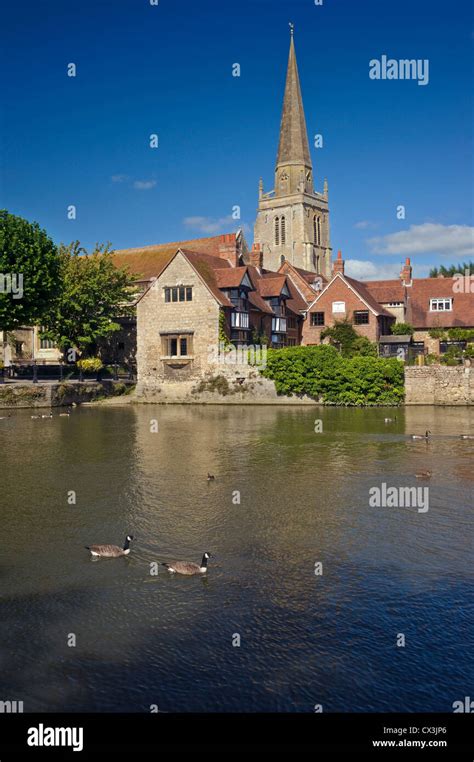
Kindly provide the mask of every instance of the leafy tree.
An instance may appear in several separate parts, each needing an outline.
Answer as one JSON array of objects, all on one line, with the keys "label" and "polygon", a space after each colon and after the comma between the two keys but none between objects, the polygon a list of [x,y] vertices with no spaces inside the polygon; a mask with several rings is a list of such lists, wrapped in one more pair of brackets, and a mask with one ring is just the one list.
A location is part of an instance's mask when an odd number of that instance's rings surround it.
[{"label": "leafy tree", "polygon": [[408,323],[401,322],[399,323],[393,323],[391,326],[391,333],[394,335],[408,335],[412,336],[414,332],[414,327]]},{"label": "leafy tree", "polygon": [[[11,331],[22,326],[41,324],[52,300],[58,296],[60,280],[60,260],[57,248],[45,230],[41,229],[37,223],[32,223],[5,210],[0,210],[0,276],[2,282],[0,288],[0,331]],[[7,278],[14,280],[7,283]]]},{"label": "leafy tree", "polygon": [[94,354],[99,340],[120,329],[120,325],[116,321],[116,317],[131,315],[133,311],[132,303],[134,298],[133,277],[125,270],[114,266],[110,244],[102,245],[97,244],[90,255],[76,241],[67,246],[60,245],[60,267],[61,289],[44,320],[45,330],[43,336],[52,340],[64,351],[72,346],[85,356]]},{"label": "leafy tree", "polygon": [[474,275],[474,262],[470,261],[469,263],[464,262],[457,265],[453,265],[449,267],[442,266],[431,268],[429,275],[430,278],[435,278],[441,275],[444,277],[452,277],[457,274],[461,274],[463,275],[467,272],[468,275]]},{"label": "leafy tree", "polygon": [[359,334],[355,330],[350,320],[346,318],[335,322],[334,326],[325,328],[321,333],[321,339],[330,338],[330,343],[338,348],[343,356],[348,356],[352,355],[354,342],[359,338]]}]

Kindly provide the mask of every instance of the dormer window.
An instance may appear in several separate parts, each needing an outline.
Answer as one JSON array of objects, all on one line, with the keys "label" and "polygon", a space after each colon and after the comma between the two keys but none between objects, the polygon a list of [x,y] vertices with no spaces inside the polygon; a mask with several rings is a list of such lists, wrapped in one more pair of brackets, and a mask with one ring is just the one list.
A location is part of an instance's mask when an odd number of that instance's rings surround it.
[{"label": "dormer window", "polygon": [[430,311],[435,311],[439,312],[444,311],[452,311],[453,305],[453,297],[447,297],[445,298],[434,298],[430,299]]}]

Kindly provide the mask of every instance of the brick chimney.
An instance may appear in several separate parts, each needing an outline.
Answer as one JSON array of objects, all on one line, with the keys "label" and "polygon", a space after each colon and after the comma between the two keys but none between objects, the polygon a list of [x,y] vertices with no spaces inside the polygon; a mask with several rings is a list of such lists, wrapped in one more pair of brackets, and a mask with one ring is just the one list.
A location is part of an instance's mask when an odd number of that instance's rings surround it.
[{"label": "brick chimney", "polygon": [[261,249],[261,243],[254,243],[251,251],[249,254],[249,264],[260,269],[262,268],[263,260],[263,253]]},{"label": "brick chimney", "polygon": [[231,234],[225,234],[220,236],[220,240],[218,246],[218,256],[223,259],[229,261],[233,268],[239,266],[239,254],[236,233]]},{"label": "brick chimney", "polygon": [[345,262],[342,258],[342,253],[339,249],[337,256],[337,258],[333,263],[333,275],[337,273],[338,272],[344,275],[345,263]]},{"label": "brick chimney", "polygon": [[409,257],[407,257],[404,265],[402,269],[400,274],[400,278],[404,286],[411,286],[412,282],[412,269],[411,262]]}]

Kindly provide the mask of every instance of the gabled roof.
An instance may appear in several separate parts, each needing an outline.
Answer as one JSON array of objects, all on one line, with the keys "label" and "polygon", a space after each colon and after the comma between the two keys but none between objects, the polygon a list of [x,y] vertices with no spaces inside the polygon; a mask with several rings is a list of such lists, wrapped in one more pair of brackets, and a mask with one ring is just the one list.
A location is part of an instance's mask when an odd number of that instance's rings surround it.
[{"label": "gabled roof", "polygon": [[261,276],[257,284],[259,294],[264,298],[278,297],[282,292],[286,284],[287,280],[286,276],[267,272]]},{"label": "gabled roof", "polygon": [[343,281],[347,287],[352,290],[371,311],[377,316],[386,316],[393,319],[394,316],[382,307],[372,296],[366,287],[365,284],[342,274],[341,272],[337,272],[331,280],[319,294],[309,308],[310,309],[315,305],[335,282],[338,278]]},{"label": "gabled roof", "polygon": [[247,275],[247,266],[235,267],[237,268],[229,267],[222,269],[216,270],[217,281],[219,288],[238,288],[242,283]]},{"label": "gabled roof", "polygon": [[132,274],[136,276],[138,281],[149,280],[159,275],[175,255],[178,249],[186,249],[219,258],[223,268],[227,261],[219,257],[220,247],[233,242],[237,243],[237,234],[233,233],[211,237],[194,239],[184,241],[119,250],[114,250],[113,259],[115,265],[120,268],[127,267]]}]

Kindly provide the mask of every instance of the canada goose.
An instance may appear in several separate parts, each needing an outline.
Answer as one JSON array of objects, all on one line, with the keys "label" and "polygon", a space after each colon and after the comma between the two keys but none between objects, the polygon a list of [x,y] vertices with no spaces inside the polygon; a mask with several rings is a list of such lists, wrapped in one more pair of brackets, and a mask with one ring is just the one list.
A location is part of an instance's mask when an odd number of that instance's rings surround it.
[{"label": "canada goose", "polygon": [[0,420],[4,420],[10,418],[11,418],[11,414],[8,414],[10,415],[0,417]]},{"label": "canada goose", "polygon": [[51,419],[53,418],[53,414],[52,411],[47,415],[41,415],[41,418],[44,419]]},{"label": "canada goose", "polygon": [[424,470],[426,471],[421,471],[415,474],[415,477],[419,479],[430,479],[432,475],[433,472],[430,470]]},{"label": "canada goose", "polygon": [[189,576],[193,575],[204,574],[207,572],[207,564],[211,554],[205,551],[202,558],[201,565],[187,561],[177,561],[170,563],[162,563],[162,566],[166,567],[170,573],[176,573]]},{"label": "canada goose", "polygon": [[70,412],[66,412],[62,413],[59,413],[59,417],[68,417],[70,416]]},{"label": "canada goose", "polygon": [[384,420],[385,425],[386,424],[391,423],[397,420],[395,416],[395,418],[390,418],[386,417]]},{"label": "canada goose", "polygon": [[208,471],[207,479],[208,483],[209,481],[213,481],[215,480],[215,476],[210,474]]},{"label": "canada goose", "polygon": [[127,556],[130,552],[130,542],[134,539],[133,535],[127,535],[125,539],[123,549],[115,545],[108,544],[85,546],[90,552],[93,557],[115,558],[116,557]]},{"label": "canada goose", "polygon": [[474,435],[470,435],[464,434],[459,437],[463,440],[474,440]]},{"label": "canada goose", "polygon": [[414,440],[424,440],[422,439],[428,440],[431,434],[431,431],[427,430],[425,433],[425,435],[418,435],[414,434],[410,437]]},{"label": "canada goose", "polygon": [[32,414],[31,419],[39,419],[42,417],[39,415],[33,415]]}]

